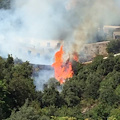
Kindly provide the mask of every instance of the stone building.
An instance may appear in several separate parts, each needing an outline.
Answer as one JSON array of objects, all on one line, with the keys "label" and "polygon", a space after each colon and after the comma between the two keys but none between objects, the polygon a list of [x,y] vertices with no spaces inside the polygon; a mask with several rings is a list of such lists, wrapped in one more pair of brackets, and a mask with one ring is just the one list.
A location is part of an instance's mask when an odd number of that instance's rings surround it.
[{"label": "stone building", "polygon": [[120,26],[104,26],[103,28],[104,32],[106,35],[108,39],[120,39]]},{"label": "stone building", "polygon": [[108,41],[103,41],[105,42],[100,42],[89,44],[85,44],[82,49],[79,56],[81,62],[84,62],[94,60],[92,59],[98,55],[108,56],[106,55],[108,55],[107,50],[106,52],[107,44],[110,42]]}]

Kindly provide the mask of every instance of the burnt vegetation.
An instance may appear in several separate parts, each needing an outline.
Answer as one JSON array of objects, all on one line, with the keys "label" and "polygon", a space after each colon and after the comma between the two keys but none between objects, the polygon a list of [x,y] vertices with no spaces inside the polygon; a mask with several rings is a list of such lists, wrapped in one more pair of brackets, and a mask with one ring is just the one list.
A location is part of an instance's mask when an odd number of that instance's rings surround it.
[{"label": "burnt vegetation", "polygon": [[84,65],[78,62],[73,63],[74,76],[66,81],[64,85],[60,85],[55,79],[56,78],[51,78],[44,86],[43,91],[36,91],[33,82],[34,80],[31,78],[34,72],[33,66],[28,62],[20,62],[22,61],[16,63],[10,54],[7,59],[0,58],[0,120],[4,119],[9,120],[50,120],[48,119],[57,120],[65,120],[69,119],[74,120],[84,120],[88,118],[88,120],[112,120],[114,119],[119,120],[120,114],[120,100],[119,102],[120,96],[120,56],[114,56],[110,54],[107,59],[103,59],[103,56],[98,56],[94,59],[92,63]]}]

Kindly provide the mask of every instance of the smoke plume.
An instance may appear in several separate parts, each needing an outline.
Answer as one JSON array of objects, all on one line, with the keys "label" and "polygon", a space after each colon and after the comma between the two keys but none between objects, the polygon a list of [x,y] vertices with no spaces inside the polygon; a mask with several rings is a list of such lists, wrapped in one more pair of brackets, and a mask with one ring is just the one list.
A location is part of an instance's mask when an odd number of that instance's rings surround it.
[{"label": "smoke plume", "polygon": [[52,42],[55,42],[55,40],[59,40],[57,41],[63,40],[66,47],[65,48],[67,52],[72,52],[74,51],[79,52],[82,47],[83,43],[85,43],[92,39],[92,35],[96,32],[97,28],[101,26],[101,25],[118,23],[120,19],[119,12],[120,3],[119,0],[105,0],[107,1],[99,0],[46,0],[42,1],[42,2],[38,0],[25,0],[27,1],[19,0],[12,0],[10,9],[5,10],[3,9],[0,10],[0,36],[1,54],[5,56],[9,53],[20,58],[24,60],[28,60],[34,63],[35,62],[42,64],[51,64],[53,60],[53,52],[50,56],[52,59],[46,60],[48,59],[43,59],[42,57],[38,59],[34,55],[28,56],[30,55],[26,55],[29,47],[33,47],[34,49],[41,50],[38,48],[44,48],[44,50],[46,46],[42,44],[46,41],[52,40]]},{"label": "smoke plume", "polygon": [[79,53],[83,46],[83,44],[93,40],[92,36],[96,33],[97,29],[104,25],[112,25],[119,24],[120,16],[120,0],[42,0],[44,1],[36,0],[12,0],[10,4],[10,9],[0,9],[0,54],[4,57],[12,53],[13,57],[17,57],[25,61],[27,60],[32,63],[43,64],[52,64],[54,60],[54,54],[57,49],[55,49],[57,44],[62,40],[64,44],[64,48],[67,54],[71,54],[75,52]]}]

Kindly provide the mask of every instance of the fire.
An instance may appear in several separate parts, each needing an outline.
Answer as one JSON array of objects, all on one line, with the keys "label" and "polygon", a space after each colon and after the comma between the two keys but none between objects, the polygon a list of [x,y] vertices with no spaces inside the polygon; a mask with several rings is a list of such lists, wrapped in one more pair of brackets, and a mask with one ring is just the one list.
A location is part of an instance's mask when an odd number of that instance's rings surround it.
[{"label": "fire", "polygon": [[59,51],[55,53],[55,62],[51,65],[54,67],[55,73],[55,78],[61,83],[59,84],[63,84],[67,78],[71,78],[73,75],[72,64],[69,59],[68,57],[68,59],[65,63],[63,60],[63,56],[64,52],[63,50],[63,46],[61,46]]},{"label": "fire", "polygon": [[73,55],[73,60],[77,62],[79,61],[78,55],[77,52],[74,52]]}]

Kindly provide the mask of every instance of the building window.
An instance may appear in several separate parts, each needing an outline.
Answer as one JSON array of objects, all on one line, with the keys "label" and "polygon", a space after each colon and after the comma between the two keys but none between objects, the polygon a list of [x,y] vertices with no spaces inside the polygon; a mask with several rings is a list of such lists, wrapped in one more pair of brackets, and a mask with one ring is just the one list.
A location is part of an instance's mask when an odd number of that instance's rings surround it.
[{"label": "building window", "polygon": [[57,48],[61,47],[60,46],[60,43],[57,43]]}]

